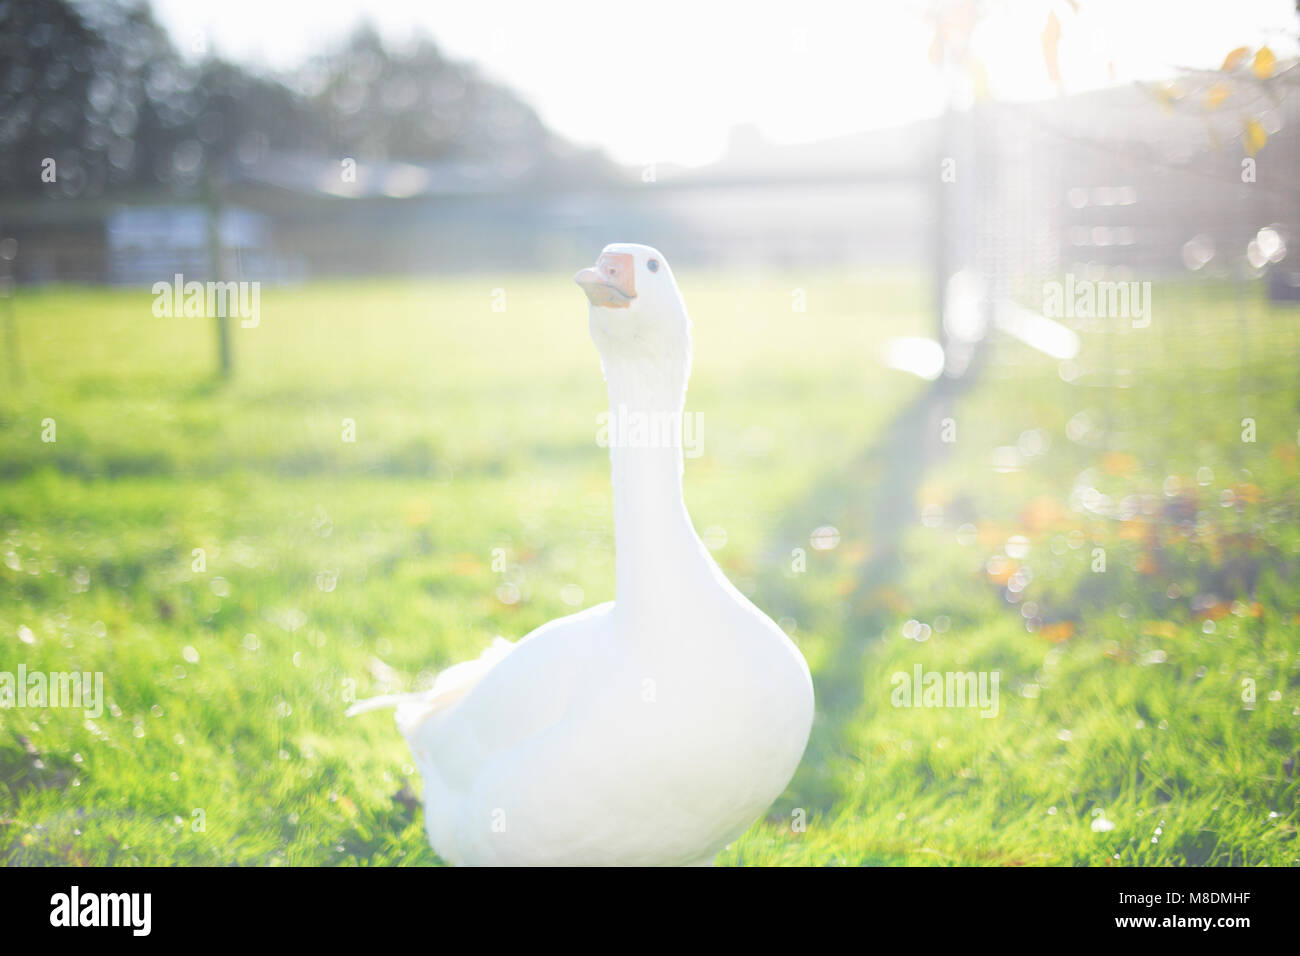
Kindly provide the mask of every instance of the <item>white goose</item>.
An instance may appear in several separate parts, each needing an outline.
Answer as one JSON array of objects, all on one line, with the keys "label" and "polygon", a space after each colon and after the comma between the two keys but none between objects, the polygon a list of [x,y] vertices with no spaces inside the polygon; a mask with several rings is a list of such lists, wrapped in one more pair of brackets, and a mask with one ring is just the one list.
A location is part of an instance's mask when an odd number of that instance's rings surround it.
[{"label": "white goose", "polygon": [[[499,638],[480,658],[451,667],[424,693],[377,699],[355,706],[350,713],[391,704],[423,776],[425,822],[432,847],[447,862],[485,865],[704,865],[745,830],[786,787],[803,755],[813,716],[813,691],[807,665],[787,635],[728,582],[694,531],[682,497],[683,451],[676,440],[651,447],[611,447],[616,561],[616,600],[550,622],[513,644]],[[631,422],[671,419],[678,437],[691,358],[690,321],[668,263],[659,252],[642,244],[607,245],[595,265],[574,276],[589,298],[589,329],[601,356],[613,416]]]}]

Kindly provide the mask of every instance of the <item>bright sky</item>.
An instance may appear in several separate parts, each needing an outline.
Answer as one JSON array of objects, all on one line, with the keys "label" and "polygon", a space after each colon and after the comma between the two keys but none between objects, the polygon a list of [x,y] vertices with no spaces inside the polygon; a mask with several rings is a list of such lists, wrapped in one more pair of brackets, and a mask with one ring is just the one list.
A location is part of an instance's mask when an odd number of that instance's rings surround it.
[{"label": "bright sky", "polygon": [[[731,127],[752,123],[776,143],[810,141],[904,122],[937,112],[945,89],[927,55],[933,31],[926,18],[931,0],[787,0],[777,3],[688,0],[569,0],[423,0],[225,0],[212,4],[181,0],[152,0],[156,14],[184,51],[198,38],[220,54],[261,68],[286,69],[337,40],[366,17],[394,44],[424,30],[450,56],[476,62],[486,74],[509,85],[535,107],[549,127],[574,142],[602,147],[623,163],[706,163],[721,154]],[[1292,0],[1077,0],[1077,14],[1069,0],[1003,0],[991,3],[974,41],[995,98],[1034,99],[1055,95],[1043,63],[1041,35],[1049,10],[1061,21],[1061,70],[1068,93],[1108,84],[1111,62],[1118,82],[1170,76],[1172,66],[1217,67],[1232,47],[1267,43],[1280,58],[1296,55],[1300,24]]]}]

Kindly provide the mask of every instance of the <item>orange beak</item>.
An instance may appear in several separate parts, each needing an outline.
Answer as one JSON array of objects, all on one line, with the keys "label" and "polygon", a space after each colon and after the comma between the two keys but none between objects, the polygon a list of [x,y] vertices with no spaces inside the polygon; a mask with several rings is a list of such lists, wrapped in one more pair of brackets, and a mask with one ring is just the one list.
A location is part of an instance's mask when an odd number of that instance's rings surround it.
[{"label": "orange beak", "polygon": [[592,304],[608,308],[627,308],[632,300],[636,298],[634,260],[631,253],[604,253],[599,257],[595,266],[580,270],[574,277],[576,283],[581,286]]}]

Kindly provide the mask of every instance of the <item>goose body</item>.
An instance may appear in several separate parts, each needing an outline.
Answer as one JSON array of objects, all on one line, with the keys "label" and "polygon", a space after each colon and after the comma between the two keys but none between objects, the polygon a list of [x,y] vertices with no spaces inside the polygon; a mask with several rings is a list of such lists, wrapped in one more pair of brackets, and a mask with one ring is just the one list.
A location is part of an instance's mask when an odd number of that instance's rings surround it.
[{"label": "goose body", "polygon": [[[479,658],[444,670],[431,691],[390,700],[423,778],[426,826],[432,847],[448,862],[487,865],[703,865],[747,828],[786,787],[803,754],[813,717],[813,690],[806,663],[786,634],[728,582],[693,529],[681,495],[681,442],[630,441],[611,447],[615,521],[616,600],[545,624],[514,644],[499,639]],[[606,247],[596,265],[575,277],[590,300],[589,327],[601,354],[613,414],[670,416],[678,436],[690,361],[689,320],[666,260],[650,246],[619,244]]]}]

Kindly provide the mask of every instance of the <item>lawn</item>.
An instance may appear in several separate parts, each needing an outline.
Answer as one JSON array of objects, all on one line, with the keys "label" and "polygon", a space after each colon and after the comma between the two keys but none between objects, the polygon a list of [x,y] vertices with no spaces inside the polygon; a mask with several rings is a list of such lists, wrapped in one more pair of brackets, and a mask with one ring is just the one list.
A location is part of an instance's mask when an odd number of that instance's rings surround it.
[{"label": "lawn", "polygon": [[[718,862],[734,864],[1295,864],[1300,724],[1297,316],[1212,283],[1160,287],[1151,330],[1084,329],[1084,351],[1071,369],[999,339],[974,387],[944,395],[878,361],[883,339],[931,330],[922,276],[684,274],[680,281],[695,320],[695,366],[686,409],[699,415],[702,456],[686,460],[687,505],[731,579],[796,637],[813,670],[820,706],[808,755],[788,792]],[[102,671],[107,704],[97,718],[69,708],[0,708],[0,853],[7,864],[436,864],[424,836],[410,756],[387,716],[342,717],[351,698],[426,686],[439,668],[567,612],[614,597],[607,453],[595,441],[605,393],[580,294],[565,277],[487,276],[451,280],[327,282],[263,291],[259,327],[234,330],[235,378],[213,385],[214,332],[208,320],[153,317],[147,290],[21,289],[15,305],[23,376],[0,401],[0,671]],[[893,707],[893,674],[923,670],[999,672],[999,712]],[[935,442],[942,417],[955,422],[955,442]],[[1255,442],[1242,442],[1242,418],[1256,422]]]}]

